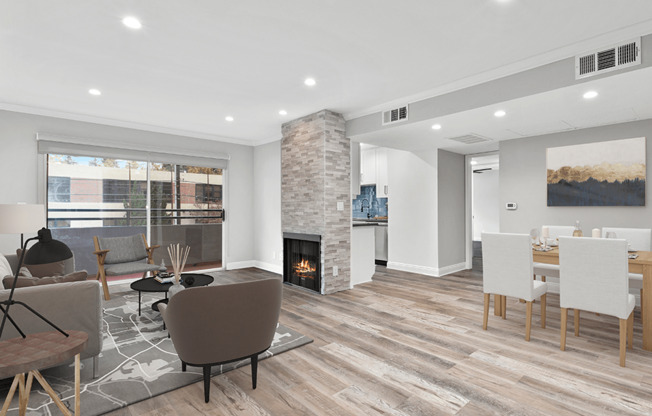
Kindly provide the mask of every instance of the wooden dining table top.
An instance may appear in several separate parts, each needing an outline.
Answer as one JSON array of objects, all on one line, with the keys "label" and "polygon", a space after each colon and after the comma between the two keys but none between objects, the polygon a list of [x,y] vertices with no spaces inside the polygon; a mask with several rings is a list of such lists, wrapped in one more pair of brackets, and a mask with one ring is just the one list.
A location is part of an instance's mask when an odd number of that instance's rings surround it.
[{"label": "wooden dining table top", "polygon": [[[536,250],[536,245],[533,248],[533,257],[534,261],[544,263],[555,264],[559,264],[559,246],[551,247],[551,251],[540,251]],[[652,265],[652,251],[637,251],[633,252],[630,252],[630,254],[636,254],[639,256],[634,259],[628,259],[629,265]]]}]

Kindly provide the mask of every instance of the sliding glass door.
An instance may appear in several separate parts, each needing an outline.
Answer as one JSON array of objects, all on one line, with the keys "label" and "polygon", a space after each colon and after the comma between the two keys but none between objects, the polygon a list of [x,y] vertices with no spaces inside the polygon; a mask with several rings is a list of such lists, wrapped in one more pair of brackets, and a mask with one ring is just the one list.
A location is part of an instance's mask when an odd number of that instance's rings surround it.
[{"label": "sliding glass door", "polygon": [[187,270],[220,268],[222,264],[222,222],[223,218],[222,183],[223,173],[222,169],[131,160],[124,160],[49,154],[47,159],[48,227],[52,229],[53,236],[69,245],[75,255],[77,269],[85,269],[92,273],[97,270],[93,244],[93,236],[122,236],[145,233],[150,244],[161,244],[161,248],[155,251],[155,261],[160,264],[163,260],[168,266],[167,246],[172,243],[191,246]]}]

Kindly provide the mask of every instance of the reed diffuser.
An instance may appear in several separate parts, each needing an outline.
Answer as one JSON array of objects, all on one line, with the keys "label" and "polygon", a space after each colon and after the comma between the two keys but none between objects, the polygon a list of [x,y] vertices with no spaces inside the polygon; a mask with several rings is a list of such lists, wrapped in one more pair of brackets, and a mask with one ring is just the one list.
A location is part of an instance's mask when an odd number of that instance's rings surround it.
[{"label": "reed diffuser", "polygon": [[183,272],[190,250],[189,245],[182,249],[178,243],[176,245],[172,244],[168,247],[168,251],[173,270],[175,280],[175,284],[180,284],[181,273]]}]

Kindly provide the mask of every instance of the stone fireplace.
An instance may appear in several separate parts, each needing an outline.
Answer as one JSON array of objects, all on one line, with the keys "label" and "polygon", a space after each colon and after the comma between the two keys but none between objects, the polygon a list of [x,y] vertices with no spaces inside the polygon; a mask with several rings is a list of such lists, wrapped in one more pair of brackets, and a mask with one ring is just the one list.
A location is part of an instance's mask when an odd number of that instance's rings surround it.
[{"label": "stone fireplace", "polygon": [[283,248],[284,258],[283,281],[295,285],[308,289],[320,292],[321,288],[321,236],[309,234],[283,233],[284,243]]},{"label": "stone fireplace", "polygon": [[[324,294],[350,289],[351,257],[351,216],[350,177],[351,173],[350,140],[345,137],[345,121],[341,115],[328,110],[318,112],[284,124],[282,128],[281,161],[281,224],[283,233],[318,235],[321,239],[318,269],[320,277],[318,292]],[[284,242],[284,270],[292,265],[286,264],[286,247]]]}]

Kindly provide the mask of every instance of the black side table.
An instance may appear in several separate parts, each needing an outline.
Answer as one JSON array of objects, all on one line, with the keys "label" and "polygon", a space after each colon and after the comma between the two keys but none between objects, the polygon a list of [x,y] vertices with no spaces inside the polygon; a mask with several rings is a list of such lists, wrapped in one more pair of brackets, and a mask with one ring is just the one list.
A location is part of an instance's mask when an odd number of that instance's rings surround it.
[{"label": "black side table", "polygon": [[[158,311],[158,304],[168,302],[168,294],[169,288],[174,284],[170,283],[160,283],[153,277],[148,278],[140,279],[134,282],[130,285],[131,289],[138,291],[139,297],[139,317],[141,314],[141,304],[142,292],[161,292],[165,293],[165,299],[155,302],[152,306],[153,310]],[[210,275],[193,273],[183,273],[181,276],[181,285],[186,288],[206,286],[213,282],[214,278]],[[186,281],[195,279],[192,284],[188,284]],[[192,279],[187,278],[192,277]]]}]

